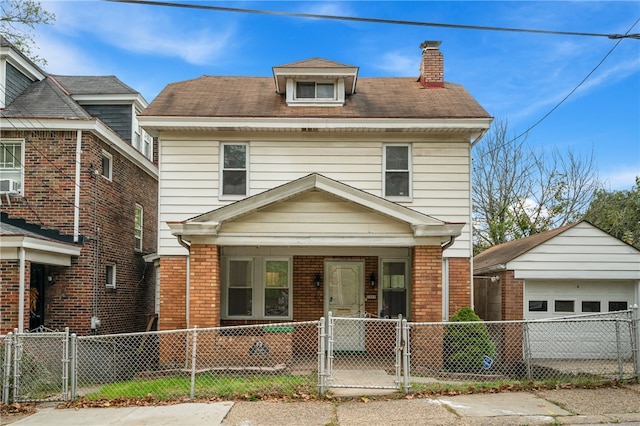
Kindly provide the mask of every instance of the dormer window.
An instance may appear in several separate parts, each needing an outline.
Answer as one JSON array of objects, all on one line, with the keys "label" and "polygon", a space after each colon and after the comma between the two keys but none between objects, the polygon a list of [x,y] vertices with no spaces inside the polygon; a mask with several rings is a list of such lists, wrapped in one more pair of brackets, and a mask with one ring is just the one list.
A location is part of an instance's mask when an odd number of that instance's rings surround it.
[{"label": "dormer window", "polygon": [[296,82],[296,99],[335,99],[335,83],[305,82]]}]

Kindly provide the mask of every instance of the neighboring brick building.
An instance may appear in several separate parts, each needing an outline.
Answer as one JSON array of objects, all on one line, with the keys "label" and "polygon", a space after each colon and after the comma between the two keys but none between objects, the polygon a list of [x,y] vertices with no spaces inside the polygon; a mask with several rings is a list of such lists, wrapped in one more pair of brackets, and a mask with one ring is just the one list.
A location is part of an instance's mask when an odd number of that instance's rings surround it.
[{"label": "neighboring brick building", "polygon": [[[358,78],[359,68],[318,58],[273,67],[273,77],[229,77],[207,76],[168,85],[139,117],[141,125],[158,139],[160,166],[159,233],[160,283],[159,328],[166,329],[288,321],[316,320],[323,315],[403,317],[415,321],[443,321],[463,306],[471,306],[471,147],[489,128],[492,118],[462,86],[444,81],[440,42],[424,42],[418,78]],[[347,349],[362,350],[367,339],[356,335]]]},{"label": "neighboring brick building", "polygon": [[0,237],[0,335],[16,329],[26,330],[42,326],[53,329],[69,328],[78,334],[144,331],[155,313],[155,282],[153,266],[145,261],[145,256],[155,252],[157,243],[157,169],[152,138],[138,127],[136,114],[147,106],[140,94],[114,77],[53,76],[43,72],[2,37],[0,47],[0,84],[7,89],[0,91],[0,111],[2,123],[0,131]]}]

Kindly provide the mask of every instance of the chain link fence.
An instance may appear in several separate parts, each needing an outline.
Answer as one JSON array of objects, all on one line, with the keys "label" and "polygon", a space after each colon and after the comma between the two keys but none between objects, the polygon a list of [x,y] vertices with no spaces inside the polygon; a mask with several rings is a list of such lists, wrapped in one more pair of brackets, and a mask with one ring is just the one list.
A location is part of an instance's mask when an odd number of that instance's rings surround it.
[{"label": "chain link fence", "polygon": [[409,390],[411,383],[438,381],[452,383],[487,381],[573,380],[586,378],[594,382],[638,378],[638,321],[630,310],[614,314],[531,321],[489,322],[412,323],[402,319],[353,318],[331,317],[315,321],[78,337],[65,332],[12,333],[0,337],[1,382],[3,402],[66,400],[79,397],[115,399],[125,396],[162,399],[219,397],[224,398],[321,393],[347,387]]},{"label": "chain link fence", "polygon": [[126,393],[147,395],[160,399],[184,397],[198,398],[214,395],[222,397],[236,397],[257,390],[263,395],[297,392],[315,392],[317,385],[318,327],[319,321],[185,330],[150,333],[77,337],[76,342],[76,381],[73,386],[72,394],[100,398],[118,398],[124,391],[122,383],[126,384]]},{"label": "chain link fence", "polygon": [[69,332],[67,328],[64,332],[34,332],[20,333],[16,331],[2,338],[2,383],[3,387],[2,396],[3,403],[7,403],[10,399],[15,402],[32,401],[60,401],[68,399],[69,371]]},{"label": "chain link fence", "polygon": [[587,378],[594,380],[632,379],[638,376],[635,348],[637,335],[631,310],[617,313],[594,316],[531,321],[491,322],[410,323],[410,346],[411,350],[410,371],[411,378],[422,377],[458,381],[515,380],[572,380],[578,378]]}]

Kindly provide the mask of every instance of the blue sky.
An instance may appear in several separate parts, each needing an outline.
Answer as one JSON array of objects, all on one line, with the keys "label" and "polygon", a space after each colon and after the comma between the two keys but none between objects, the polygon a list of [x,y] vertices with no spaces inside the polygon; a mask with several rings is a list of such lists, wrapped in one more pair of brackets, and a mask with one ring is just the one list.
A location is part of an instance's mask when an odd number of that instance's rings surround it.
[{"label": "blue sky", "polygon": [[[68,75],[115,75],[142,94],[150,102],[167,84],[206,75],[272,76],[271,67],[314,57],[321,57],[359,67],[360,77],[389,76],[417,76],[421,41],[441,40],[445,66],[445,81],[462,84],[495,118],[508,120],[510,134],[520,134],[544,116],[589,74],[618,41],[605,38],[504,32],[322,20],[304,18],[211,11],[94,1],[63,1],[43,0],[43,7],[57,15],[55,25],[36,28],[37,53],[49,62],[44,68],[50,73]],[[608,190],[630,189],[640,172],[640,40],[624,39],[604,62],[576,92],[528,135],[527,143],[537,147],[557,147],[562,154],[568,150],[583,156],[594,153],[601,178],[607,182]],[[640,2],[582,1],[507,2],[355,1],[270,2],[266,1],[194,2],[202,4],[227,7],[412,21],[609,34],[640,33],[640,23],[631,28],[640,16]]]}]

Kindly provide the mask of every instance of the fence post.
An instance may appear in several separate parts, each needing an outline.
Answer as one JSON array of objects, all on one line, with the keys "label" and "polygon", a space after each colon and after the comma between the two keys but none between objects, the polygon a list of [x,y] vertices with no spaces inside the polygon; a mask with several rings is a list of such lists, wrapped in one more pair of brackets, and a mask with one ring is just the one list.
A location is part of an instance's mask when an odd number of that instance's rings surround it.
[{"label": "fence post", "polygon": [[20,363],[22,354],[21,351],[22,345],[20,337],[18,333],[17,327],[14,331],[15,344],[14,345],[14,355],[13,388],[13,400],[14,402],[18,401],[19,389]]},{"label": "fence post", "polygon": [[72,401],[76,399],[77,385],[77,336],[74,332],[70,337],[70,375],[71,389],[70,400]]},{"label": "fence post", "polygon": [[529,337],[529,323],[523,320],[523,341],[524,359],[526,370],[527,379],[532,381],[531,357],[531,351]]},{"label": "fence post", "polygon": [[194,400],[195,388],[196,364],[197,339],[197,324],[193,331],[192,347],[191,368],[190,398]]},{"label": "fence post", "polygon": [[334,329],[334,322],[331,311],[328,312],[327,321],[327,365],[325,379],[325,385],[328,386],[331,384],[332,380],[333,357]]},{"label": "fence post", "polygon": [[3,383],[2,400],[4,404],[9,404],[9,394],[11,370],[11,360],[13,341],[13,333],[9,332],[5,338],[6,345],[5,346],[5,356]]},{"label": "fence post", "polygon": [[325,342],[326,336],[325,331],[325,317],[321,317],[318,326],[318,387],[318,391],[320,395],[324,395],[325,391]]},{"label": "fence post", "polygon": [[632,318],[632,355],[633,353],[636,380],[640,380],[640,311],[637,304],[633,304],[632,309],[633,313]]},{"label": "fence post", "polygon": [[403,344],[402,349],[403,365],[404,393],[406,394],[409,392],[410,364],[409,326],[406,319],[402,319],[402,342]]},{"label": "fence post", "polygon": [[63,345],[62,374],[62,401],[69,401],[69,327],[65,327],[65,333],[63,339]]},{"label": "fence post", "polygon": [[620,318],[615,318],[614,321],[615,326],[616,342],[616,349],[618,365],[618,370],[619,380],[623,380],[623,362],[622,358],[623,356],[621,347],[620,324]]}]

